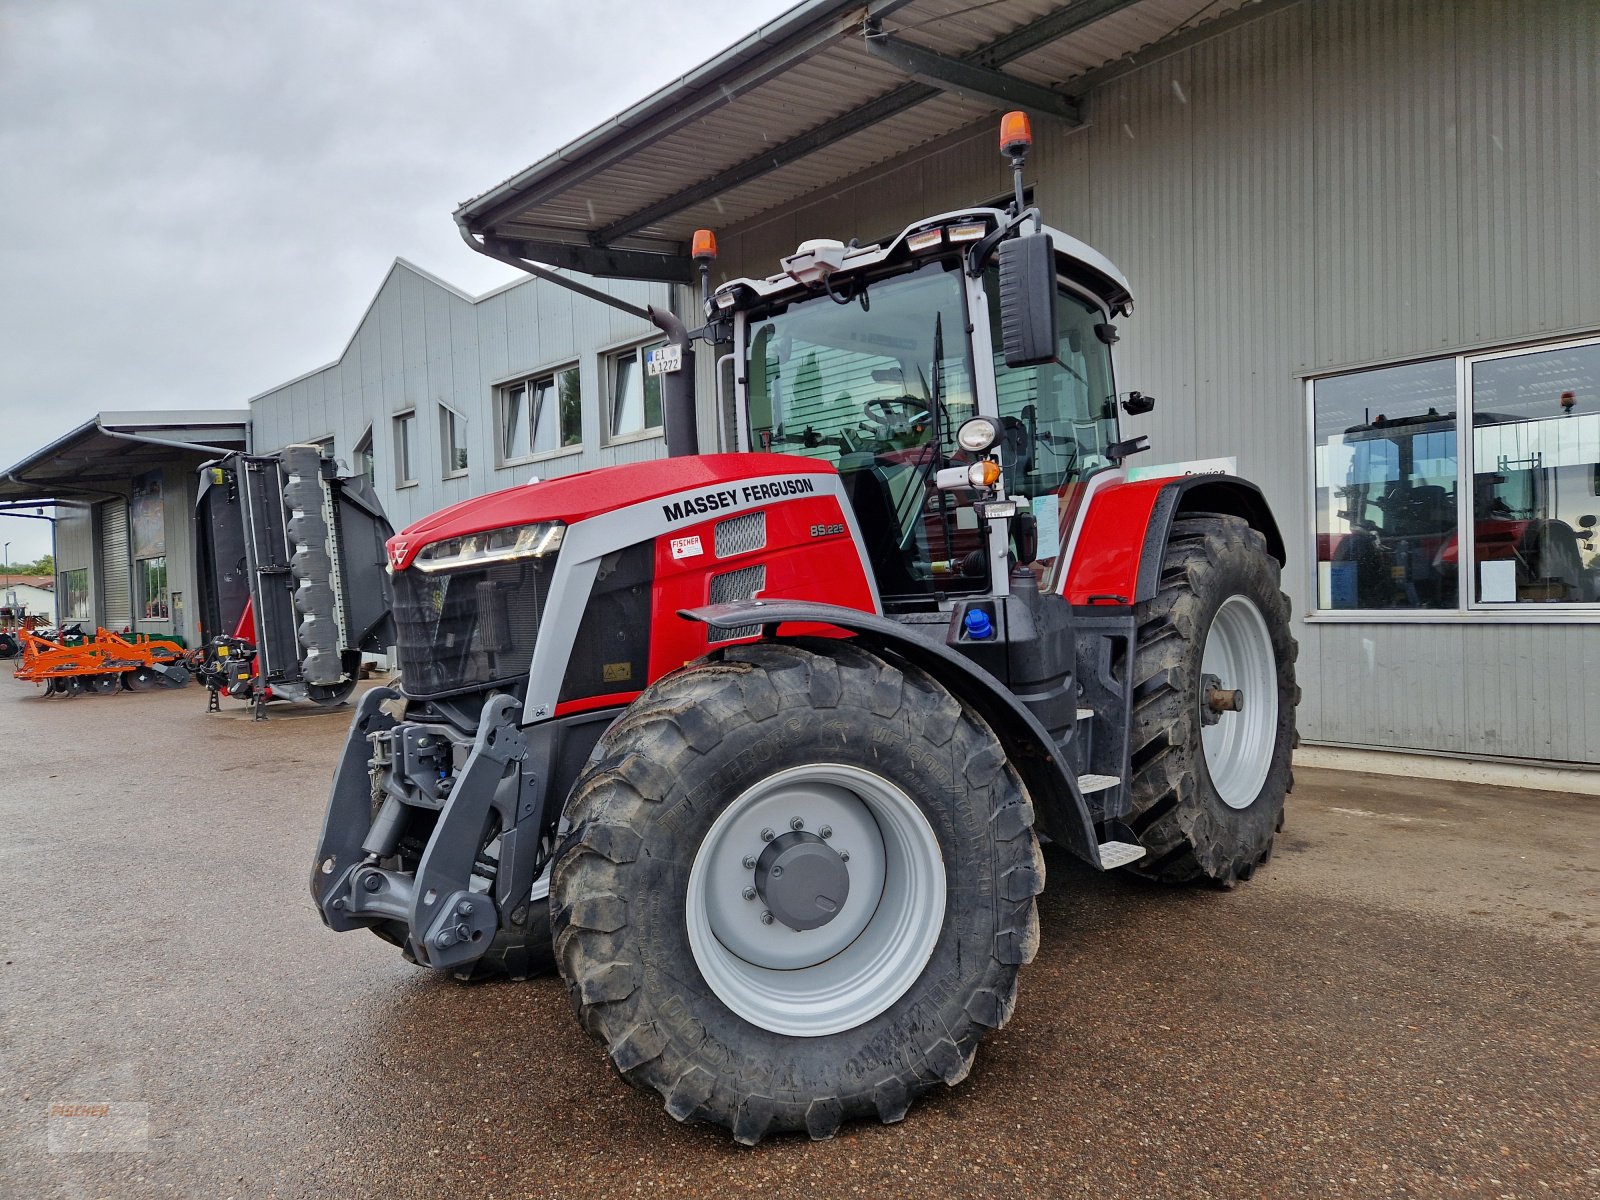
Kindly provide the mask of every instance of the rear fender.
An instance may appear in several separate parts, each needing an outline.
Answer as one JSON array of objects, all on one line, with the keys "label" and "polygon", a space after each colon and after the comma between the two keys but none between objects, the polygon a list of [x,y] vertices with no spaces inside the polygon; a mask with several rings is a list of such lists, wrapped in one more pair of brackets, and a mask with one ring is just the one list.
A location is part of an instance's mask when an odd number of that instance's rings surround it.
[{"label": "rear fender", "polygon": [[765,640],[778,640],[779,627],[788,624],[829,625],[855,635],[864,647],[888,652],[922,669],[977,712],[995,733],[1027,788],[1041,829],[1091,866],[1102,868],[1094,825],[1072,768],[1041,723],[999,679],[964,656],[938,642],[919,637],[892,620],[870,613],[824,603],[775,599],[744,601],[680,610],[679,616],[722,630],[759,625]]},{"label": "rear fender", "polygon": [[1267,502],[1258,485],[1231,475],[1203,474],[1174,478],[1118,483],[1097,492],[1091,499],[1066,577],[1064,593],[1074,606],[1126,606],[1153,598],[1159,592],[1161,568],[1173,521],[1185,513],[1206,513],[1238,516],[1264,535],[1269,552],[1282,565],[1285,561],[1285,544]]}]

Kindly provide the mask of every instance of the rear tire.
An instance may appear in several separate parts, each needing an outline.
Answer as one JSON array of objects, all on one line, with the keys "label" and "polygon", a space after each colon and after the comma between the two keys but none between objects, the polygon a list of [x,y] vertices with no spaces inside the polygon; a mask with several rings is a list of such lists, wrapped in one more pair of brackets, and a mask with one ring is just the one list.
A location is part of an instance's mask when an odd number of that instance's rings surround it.
[{"label": "rear tire", "polygon": [[[607,732],[568,801],[570,831],[557,858],[552,885],[552,923],[558,964],[579,1019],[630,1083],[659,1094],[672,1117],[720,1124],[747,1145],[770,1133],[805,1130],[813,1139],[831,1138],[841,1122],[866,1116],[896,1122],[923,1091],[965,1078],[983,1034],[1006,1023],[1014,1008],[1018,967],[1031,960],[1039,944],[1035,897],[1045,881],[1030,805],[992,730],[929,677],[841,641],[737,646],[657,682]],[[801,903],[776,885],[781,859],[806,880]],[[785,859],[799,845],[818,860]],[[785,849],[762,869],[768,847]]]},{"label": "rear tire", "polygon": [[[1130,748],[1133,774],[1130,823],[1148,850],[1145,858],[1125,869],[1141,877],[1168,883],[1208,881],[1226,888],[1249,877],[1271,854],[1275,833],[1282,827],[1284,800],[1292,786],[1291,755],[1295,737],[1294,712],[1299,695],[1293,676],[1297,647],[1289,629],[1289,600],[1279,589],[1280,568],[1261,534],[1238,517],[1205,515],[1175,519],[1165,553],[1158,596],[1138,606],[1138,645]],[[1209,673],[1224,689],[1244,691],[1243,711],[1223,711],[1207,724],[1206,681]]]}]

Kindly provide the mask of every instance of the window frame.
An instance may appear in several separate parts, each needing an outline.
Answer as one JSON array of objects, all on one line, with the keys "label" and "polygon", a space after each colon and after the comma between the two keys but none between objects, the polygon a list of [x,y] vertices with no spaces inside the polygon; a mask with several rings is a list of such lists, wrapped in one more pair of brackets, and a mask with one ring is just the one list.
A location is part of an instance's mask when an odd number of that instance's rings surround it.
[{"label": "window frame", "polygon": [[[87,621],[92,617],[89,572],[88,566],[58,571],[57,591],[58,625],[67,621]],[[74,593],[73,576],[81,576],[81,586],[76,594],[82,605],[73,605]]]},{"label": "window frame", "polygon": [[365,479],[370,486],[376,489],[376,463],[374,426],[370,422],[356,442],[352,454],[351,468],[357,476]]},{"label": "window frame", "polygon": [[[391,430],[395,450],[394,463],[396,489],[419,486],[420,482],[415,471],[416,436],[421,427],[417,419],[417,411],[414,407],[392,415]],[[408,433],[405,427],[407,421],[413,422]]]},{"label": "window frame", "polygon": [[[586,447],[581,364],[577,361],[565,361],[556,365],[511,377],[494,385],[494,404],[496,468],[505,468],[581,454]],[[559,403],[559,377],[570,371],[577,373],[579,405],[578,441],[548,450],[530,450],[523,454],[508,456],[504,454],[506,405],[509,392],[519,387],[526,389],[524,395],[530,399],[534,388],[547,380],[556,388]],[[526,416],[528,446],[532,446],[537,425],[536,416],[530,403]],[[560,430],[558,413],[558,436]]]},{"label": "window frame", "polygon": [[601,357],[604,392],[602,398],[602,429],[605,446],[625,445],[634,442],[664,438],[666,422],[664,396],[660,424],[622,433],[615,432],[613,425],[615,416],[616,364],[626,356],[632,355],[640,374],[642,388],[647,377],[646,352],[654,347],[667,344],[668,340],[658,334],[641,340],[634,338],[602,351]]},{"label": "window frame", "polygon": [[[1473,481],[1476,476],[1472,369],[1478,363],[1600,345],[1600,333],[1589,332],[1509,345],[1502,343],[1459,349],[1451,353],[1422,355],[1301,373],[1305,430],[1307,518],[1301,543],[1308,552],[1304,577],[1307,600],[1301,616],[1309,624],[1445,624],[1468,625],[1523,624],[1600,624],[1600,600],[1568,603],[1532,601],[1486,602],[1475,599],[1478,563],[1473,504]],[[1437,362],[1452,362],[1455,381],[1456,517],[1460,551],[1458,601],[1454,609],[1323,609],[1318,576],[1317,436],[1315,387],[1318,382],[1379,370]]]},{"label": "window frame", "polygon": [[[167,559],[167,554],[140,557],[134,560],[134,585],[136,608],[135,623],[171,623],[171,605],[170,569]],[[149,607],[152,598],[146,595],[146,564],[161,562],[160,570],[163,583],[160,606],[164,615],[156,616],[143,615]]]},{"label": "window frame", "polygon": [[[466,414],[452,405],[439,400],[437,404],[439,422],[441,479],[452,479],[466,477],[470,471],[471,453],[466,441],[468,421]],[[461,440],[457,443],[451,434],[452,418],[459,423]],[[452,466],[459,454],[465,458],[461,466]]]}]

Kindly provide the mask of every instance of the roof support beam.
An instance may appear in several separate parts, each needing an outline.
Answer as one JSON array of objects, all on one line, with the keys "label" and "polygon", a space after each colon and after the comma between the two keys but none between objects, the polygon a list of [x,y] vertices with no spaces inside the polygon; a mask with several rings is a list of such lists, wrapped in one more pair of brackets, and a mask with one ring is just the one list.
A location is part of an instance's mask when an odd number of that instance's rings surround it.
[{"label": "roof support beam", "polygon": [[[580,155],[572,155],[566,168],[531,187],[519,189],[517,178],[462,206],[459,212],[473,232],[486,232],[533,205],[548,200],[610,166],[626,160],[630,155],[773,79],[820,49],[853,35],[861,24],[861,4],[843,0],[836,14],[813,27],[779,31],[795,14],[787,15],[744,40],[754,46],[766,41],[769,52],[750,63],[715,73],[709,63],[681,81],[697,89],[689,95],[677,95],[666,102],[654,97],[612,119],[604,129],[608,140]],[[887,17],[913,0],[870,0],[866,7],[867,19]],[[523,175],[537,173],[545,164],[541,162]],[[721,57],[736,56],[737,47]],[[582,140],[596,139],[600,130]],[[568,147],[559,154],[571,154],[573,147]]]},{"label": "roof support beam", "polygon": [[1074,125],[1082,124],[1078,106],[1073,100],[1050,89],[996,70],[949,57],[869,28],[865,35],[865,46],[869,53],[917,81],[967,99],[1001,108],[1023,108],[1037,116],[1057,118]]},{"label": "roof support beam", "polygon": [[[851,136],[938,95],[941,89],[917,81],[898,87],[863,106],[784,142],[652,205],[598,232],[597,241],[607,244]],[[1000,37],[955,61],[993,70],[1129,6],[1138,0],[1080,0]]]}]

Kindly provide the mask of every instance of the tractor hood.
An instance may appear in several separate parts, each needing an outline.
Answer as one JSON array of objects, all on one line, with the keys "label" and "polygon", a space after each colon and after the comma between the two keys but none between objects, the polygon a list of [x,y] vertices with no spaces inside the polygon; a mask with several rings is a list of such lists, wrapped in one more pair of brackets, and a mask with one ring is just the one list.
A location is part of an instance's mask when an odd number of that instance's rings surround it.
[{"label": "tractor hood", "polygon": [[435,542],[515,526],[546,522],[573,524],[604,513],[662,497],[723,483],[782,474],[834,474],[834,468],[826,462],[798,456],[767,453],[732,453],[664,459],[614,466],[519,486],[460,502],[413,523],[387,541],[391,569],[403,570],[411,566],[420,550]]}]

